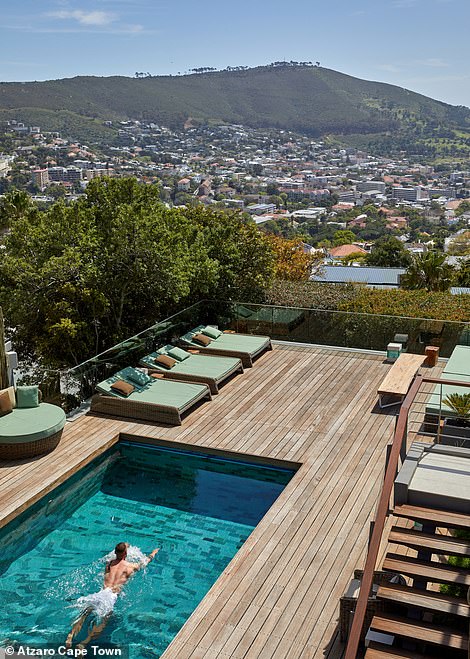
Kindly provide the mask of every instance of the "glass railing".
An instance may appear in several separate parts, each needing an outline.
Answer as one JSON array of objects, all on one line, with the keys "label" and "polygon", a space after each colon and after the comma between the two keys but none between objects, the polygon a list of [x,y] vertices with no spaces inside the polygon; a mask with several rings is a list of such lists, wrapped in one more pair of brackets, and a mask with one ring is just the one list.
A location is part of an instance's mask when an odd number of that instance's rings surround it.
[{"label": "glass railing", "polygon": [[205,300],[197,303],[170,317],[163,320],[75,367],[60,373],[60,390],[66,409],[74,409],[93,395],[96,385],[123,368],[130,365],[137,366],[142,358],[162,346],[168,344],[178,345],[181,336],[200,324],[219,324],[223,327],[230,322],[231,314],[231,306],[221,302]]},{"label": "glass railing", "polygon": [[[424,436],[431,438],[432,442],[448,446],[470,449],[470,374],[460,374],[448,373],[444,370],[437,381],[423,383],[414,400],[409,412],[408,435],[414,439]],[[467,367],[462,359],[461,366],[463,371]]]},{"label": "glass railing", "polygon": [[470,345],[470,323],[447,321],[324,310],[235,303],[233,309],[232,328],[237,331],[258,334],[266,334],[275,339],[364,350],[386,351],[388,344],[392,342],[402,343],[405,351],[424,355],[426,346],[439,346],[440,357],[449,357],[457,344]]},{"label": "glass railing", "polygon": [[211,324],[223,329],[231,329],[237,332],[269,336],[274,340],[339,347],[360,350],[386,351],[389,342],[401,342],[405,351],[423,355],[427,345],[439,346],[440,356],[449,357],[457,344],[470,345],[470,323],[465,323],[323,310],[210,300],[203,300],[135,335],[100,354],[73,368],[58,372],[50,372],[41,386],[45,400],[59,402],[68,410],[76,408],[93,395],[97,384],[126,366],[137,365],[142,357],[168,343],[178,344],[182,335],[201,324]]}]

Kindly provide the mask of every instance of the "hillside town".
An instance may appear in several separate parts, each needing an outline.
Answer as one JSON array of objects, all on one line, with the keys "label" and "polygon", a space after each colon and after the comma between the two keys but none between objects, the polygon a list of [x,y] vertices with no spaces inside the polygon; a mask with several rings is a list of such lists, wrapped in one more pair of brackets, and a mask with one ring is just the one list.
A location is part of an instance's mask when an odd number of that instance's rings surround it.
[{"label": "hillside town", "polygon": [[[181,131],[139,121],[105,122],[114,132],[114,143],[83,144],[68,139],[56,132],[43,131],[40,126],[28,126],[19,121],[9,120],[0,125],[0,195],[15,187],[26,190],[39,205],[44,207],[58,199],[73,200],[84,194],[88,183],[94,178],[132,176],[145,183],[159,185],[161,200],[169,206],[204,205],[237,210],[251,216],[260,229],[287,238],[302,238],[306,250],[323,250],[326,265],[364,265],[364,258],[373,251],[376,241],[385,237],[396,237],[410,253],[424,253],[431,247],[446,251],[455,259],[467,255],[470,218],[470,170],[463,171],[449,163],[434,164],[420,163],[417,157],[386,158],[325,140],[316,140],[284,130],[253,129],[239,125],[192,126],[191,122]],[[347,270],[344,275],[349,282],[351,274]],[[336,281],[339,275],[337,270],[331,280]]]}]

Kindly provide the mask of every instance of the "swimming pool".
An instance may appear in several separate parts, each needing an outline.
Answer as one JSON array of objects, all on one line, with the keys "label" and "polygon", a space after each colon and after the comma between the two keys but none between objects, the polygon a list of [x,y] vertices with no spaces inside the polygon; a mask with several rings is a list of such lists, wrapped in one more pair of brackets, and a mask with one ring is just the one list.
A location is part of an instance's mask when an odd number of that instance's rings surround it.
[{"label": "swimming pool", "polygon": [[274,468],[168,449],[121,443],[118,447],[92,463],[0,531],[0,599],[2,606],[0,625],[0,647],[6,644],[63,644],[77,613],[76,602],[78,597],[101,590],[106,556],[119,541],[126,541],[148,554],[153,548],[162,547],[155,561],[132,578],[119,596],[112,617],[97,643],[128,647],[131,657],[159,657],[294,474],[293,470]]}]

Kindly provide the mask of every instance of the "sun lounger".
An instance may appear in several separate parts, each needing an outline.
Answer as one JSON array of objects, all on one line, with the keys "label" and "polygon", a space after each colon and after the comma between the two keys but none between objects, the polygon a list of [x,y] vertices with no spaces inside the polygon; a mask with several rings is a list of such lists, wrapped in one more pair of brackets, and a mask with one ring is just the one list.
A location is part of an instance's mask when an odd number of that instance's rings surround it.
[{"label": "sun lounger", "polygon": [[209,354],[240,358],[245,369],[253,365],[253,359],[262,353],[266,350],[273,350],[270,337],[235,333],[223,333],[219,336],[211,341],[207,346],[203,346],[194,340],[194,336],[203,332],[207,326],[201,325],[181,337],[185,345],[198,349],[203,354]]},{"label": "sun lounger", "polygon": [[[457,416],[456,412],[442,402],[448,396],[453,393],[460,394],[465,394],[470,392],[470,388],[456,385],[444,385],[436,384],[434,389],[427,402],[425,410],[425,419],[426,429],[431,430],[437,426],[440,416],[451,417]],[[441,375],[442,380],[470,382],[470,346],[457,345],[454,349]]]},{"label": "sun lounger", "polygon": [[212,355],[198,354],[192,354],[185,351],[187,356],[183,361],[178,361],[169,369],[155,361],[161,355],[168,355],[168,352],[174,348],[172,345],[167,345],[154,352],[140,359],[140,364],[145,367],[154,371],[164,374],[165,378],[183,381],[204,383],[208,385],[212,394],[217,394],[219,391],[219,385],[228,378],[237,372],[243,372],[243,366],[241,360],[237,358]]},{"label": "sun lounger", "polygon": [[[204,384],[193,384],[173,380],[159,379],[152,379],[144,385],[137,385],[133,377],[137,369],[127,367],[96,386],[99,393],[92,398],[91,412],[148,421],[159,422],[174,425],[181,425],[182,414],[192,408],[196,403],[205,398],[211,399],[211,394],[208,386]],[[129,396],[125,397],[114,391],[110,386],[118,381],[123,381],[132,385],[135,389]]]}]

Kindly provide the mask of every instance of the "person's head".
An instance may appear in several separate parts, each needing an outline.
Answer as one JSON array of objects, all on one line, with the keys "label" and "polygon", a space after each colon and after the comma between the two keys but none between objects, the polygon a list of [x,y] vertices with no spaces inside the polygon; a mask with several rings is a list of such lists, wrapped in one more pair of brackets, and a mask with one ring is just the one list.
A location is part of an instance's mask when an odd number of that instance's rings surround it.
[{"label": "person's head", "polygon": [[116,557],[119,559],[123,559],[126,557],[127,553],[128,543],[122,542],[121,542],[116,545],[115,550]]}]

